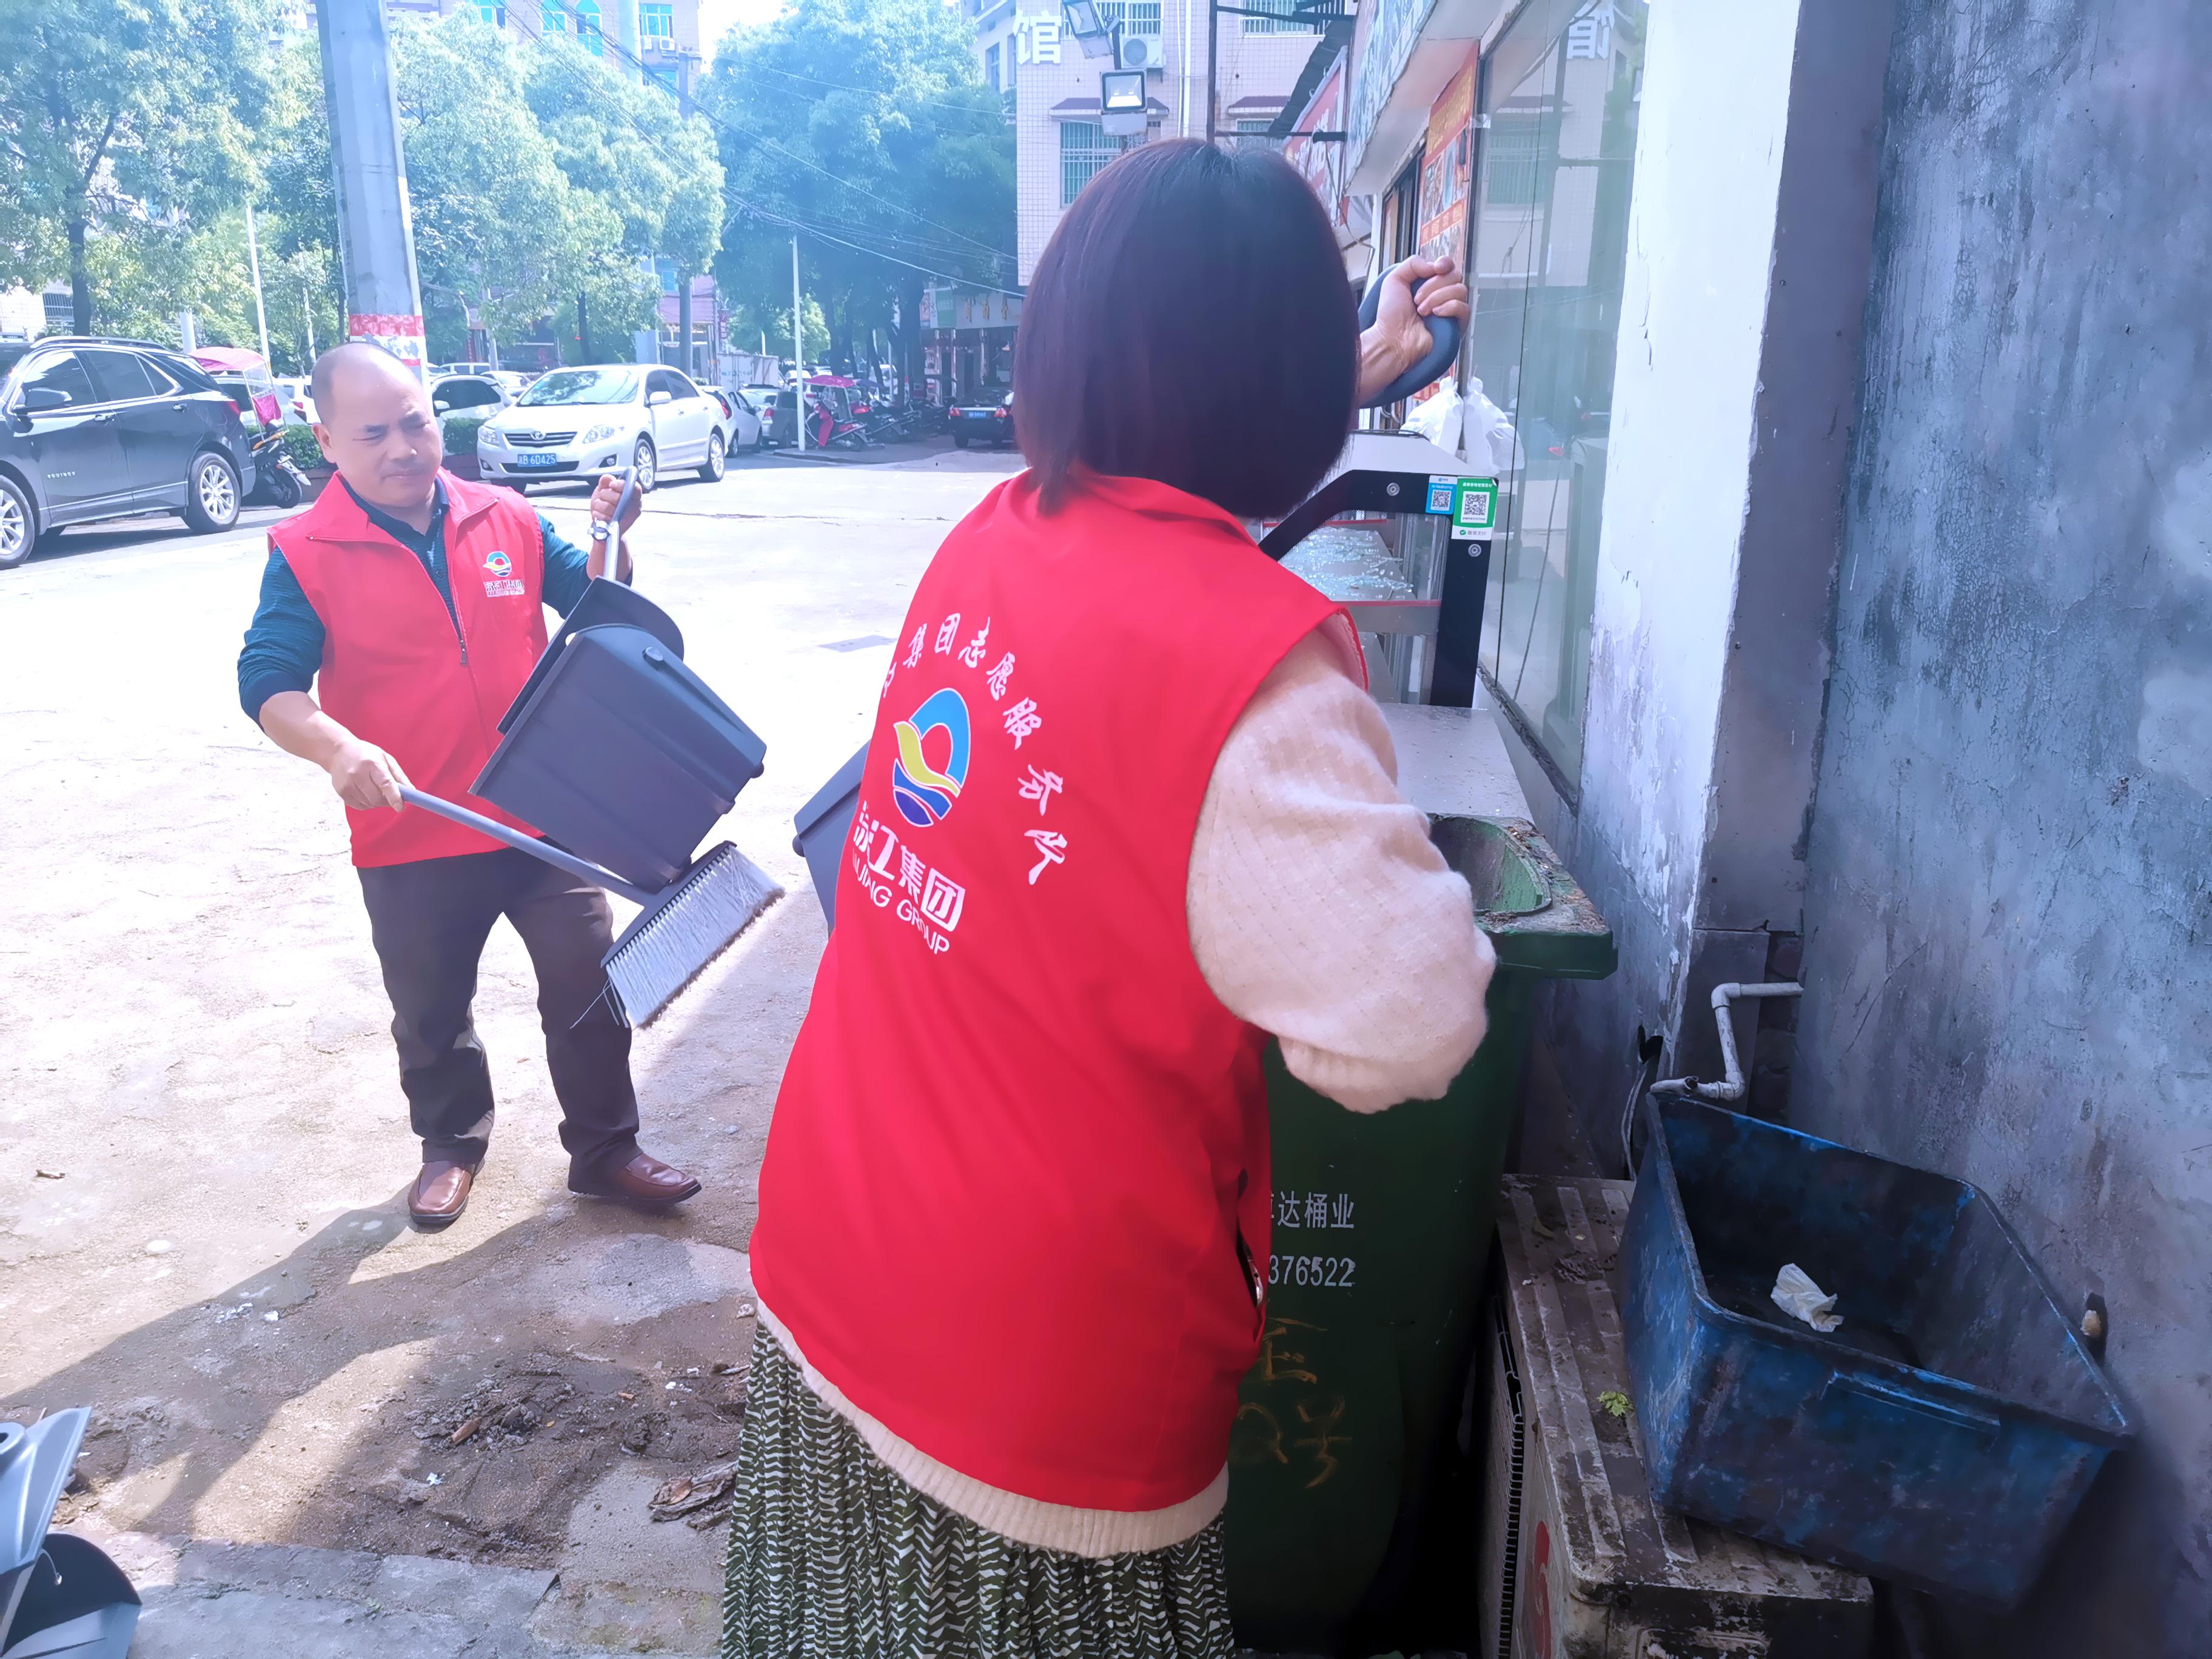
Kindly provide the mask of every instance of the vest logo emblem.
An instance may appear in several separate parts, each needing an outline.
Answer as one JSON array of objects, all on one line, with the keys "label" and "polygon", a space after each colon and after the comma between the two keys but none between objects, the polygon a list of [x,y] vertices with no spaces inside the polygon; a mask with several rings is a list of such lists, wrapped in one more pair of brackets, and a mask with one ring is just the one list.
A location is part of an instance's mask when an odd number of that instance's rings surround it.
[{"label": "vest logo emblem", "polygon": [[947,687],[932,693],[909,718],[894,722],[896,754],[892,763],[891,794],[900,815],[911,825],[926,828],[945,817],[968,778],[972,734],[967,705],[956,690]]},{"label": "vest logo emblem", "polygon": [[509,556],[503,551],[495,550],[487,555],[483,562],[483,568],[488,575],[495,578],[505,578],[513,574],[513,565]]}]

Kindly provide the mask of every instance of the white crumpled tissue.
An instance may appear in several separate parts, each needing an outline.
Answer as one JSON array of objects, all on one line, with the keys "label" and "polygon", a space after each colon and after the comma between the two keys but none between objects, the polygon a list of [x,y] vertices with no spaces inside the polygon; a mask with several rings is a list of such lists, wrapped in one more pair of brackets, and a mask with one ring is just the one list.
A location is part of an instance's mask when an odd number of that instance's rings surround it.
[{"label": "white crumpled tissue", "polygon": [[1772,1301],[1783,1310],[1823,1333],[1833,1332],[1843,1322],[1833,1311],[1837,1297],[1826,1292],[1800,1267],[1793,1262],[1782,1267],[1771,1293]]}]

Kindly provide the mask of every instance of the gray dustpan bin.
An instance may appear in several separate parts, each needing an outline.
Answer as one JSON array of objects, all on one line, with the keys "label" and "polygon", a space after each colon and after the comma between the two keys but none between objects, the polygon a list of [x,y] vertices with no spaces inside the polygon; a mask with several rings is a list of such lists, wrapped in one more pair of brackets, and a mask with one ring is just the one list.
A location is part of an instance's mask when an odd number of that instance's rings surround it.
[{"label": "gray dustpan bin", "polygon": [[793,850],[805,857],[828,924],[834,928],[835,893],[842,849],[850,834],[868,750],[863,744],[794,816]]}]

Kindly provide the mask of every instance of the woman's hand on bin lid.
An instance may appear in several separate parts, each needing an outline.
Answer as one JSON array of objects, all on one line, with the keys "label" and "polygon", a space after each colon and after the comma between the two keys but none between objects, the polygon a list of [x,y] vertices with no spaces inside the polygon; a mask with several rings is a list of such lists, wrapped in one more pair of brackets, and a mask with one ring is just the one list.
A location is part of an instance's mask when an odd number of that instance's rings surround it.
[{"label": "woman's hand on bin lid", "polygon": [[1413,257],[1402,261],[1385,277],[1376,322],[1361,335],[1358,399],[1363,404],[1421,360],[1431,348],[1426,317],[1444,316],[1464,320],[1469,314],[1469,292],[1455,258]]}]

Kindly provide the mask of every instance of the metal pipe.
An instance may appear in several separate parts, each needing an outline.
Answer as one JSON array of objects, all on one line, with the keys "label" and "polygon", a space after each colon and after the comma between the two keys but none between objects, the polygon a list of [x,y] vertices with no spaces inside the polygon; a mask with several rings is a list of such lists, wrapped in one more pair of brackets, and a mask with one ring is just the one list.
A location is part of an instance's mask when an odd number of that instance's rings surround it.
[{"label": "metal pipe", "polygon": [[1689,1077],[1658,1080],[1650,1085],[1650,1091],[1686,1095],[1711,1103],[1732,1103],[1742,1100],[1747,1088],[1741,1064],[1731,1016],[1732,1003],[1738,998],[1755,999],[1801,996],[1803,988],[1797,982],[1740,983],[1728,982],[1715,987],[1710,1003],[1716,1015],[1718,1036],[1725,1069],[1724,1081],[1708,1083]]}]

